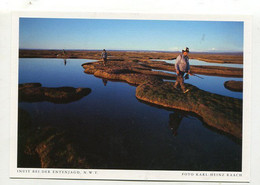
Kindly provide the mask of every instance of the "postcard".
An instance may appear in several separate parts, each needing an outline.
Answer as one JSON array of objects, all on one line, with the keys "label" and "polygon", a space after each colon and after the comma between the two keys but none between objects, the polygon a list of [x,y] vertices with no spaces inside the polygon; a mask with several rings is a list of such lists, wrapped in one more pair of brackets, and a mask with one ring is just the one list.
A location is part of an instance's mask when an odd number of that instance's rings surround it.
[{"label": "postcard", "polygon": [[164,181],[200,181],[249,182],[249,157],[250,100],[250,68],[251,64],[250,47],[250,18],[239,16],[223,16],[216,17],[163,15],[133,14],[62,14],[27,13],[18,12],[13,14],[13,39],[12,66],[13,73],[12,96],[11,155],[11,178],[39,178],[115,180]]}]

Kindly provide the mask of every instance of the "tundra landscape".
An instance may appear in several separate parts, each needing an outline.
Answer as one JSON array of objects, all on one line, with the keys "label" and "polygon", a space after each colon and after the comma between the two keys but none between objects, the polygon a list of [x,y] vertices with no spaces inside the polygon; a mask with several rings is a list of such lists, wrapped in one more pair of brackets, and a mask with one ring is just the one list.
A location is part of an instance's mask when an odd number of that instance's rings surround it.
[{"label": "tundra landscape", "polygon": [[[175,52],[159,52],[137,51],[108,51],[108,60],[105,67],[100,58],[101,51],[82,51],[42,50],[20,50],[20,58],[32,60],[34,58],[41,58],[45,60],[52,59],[56,59],[62,61],[66,60],[72,64],[76,58],[82,60],[81,65],[84,73],[112,83],[121,82],[126,83],[135,88],[135,96],[138,101],[142,103],[168,110],[181,111],[188,115],[193,115],[203,122],[207,127],[214,131],[227,136],[240,145],[242,137],[242,100],[238,98],[220,95],[199,88],[191,84],[187,84],[188,88],[192,90],[186,94],[179,93],[179,91],[173,88],[173,83],[176,79],[174,60],[181,53]],[[20,165],[32,165],[29,158],[33,157],[37,162],[33,164],[40,167],[100,168],[110,168],[101,158],[96,160],[97,156],[94,157],[93,150],[97,150],[96,146],[89,151],[79,150],[84,144],[77,139],[73,133],[81,133],[78,129],[74,128],[72,133],[55,126],[45,126],[39,130],[32,125],[30,115],[24,110],[19,108],[19,136],[20,140],[19,147],[21,154]],[[19,85],[19,102],[37,102],[48,101],[57,104],[64,104],[78,100],[95,92],[91,88],[71,87],[66,87],[48,88],[36,83],[25,83]],[[228,77],[243,78],[243,68],[239,68],[220,66],[191,65],[191,71],[199,75],[221,77],[230,78]],[[189,55],[189,59],[202,60],[208,63],[231,64],[243,64],[243,54],[231,54],[192,53]],[[234,89],[234,92],[242,92],[242,81],[227,81],[222,84],[228,91]],[[123,161],[117,161],[114,168],[121,168],[125,165]],[[129,169],[141,168],[136,164],[128,165]],[[183,169],[189,168],[185,165],[181,165]],[[92,61],[84,62],[84,58]],[[165,63],[164,59],[170,61]],[[195,166],[194,169],[201,169]],[[22,130],[26,128],[26,132]]]},{"label": "tundra landscape", "polygon": [[[246,64],[244,56],[244,23],[240,21],[143,20],[113,19],[91,19],[39,18],[24,17],[19,19],[19,34],[18,79],[17,88],[18,92],[17,154],[17,168],[51,168],[74,169],[119,170],[156,170],[167,171],[171,174],[181,171],[205,171],[242,172],[243,150],[246,146],[243,140],[248,133],[244,132],[243,102],[245,93],[244,80]],[[144,177],[148,174],[139,173]],[[174,175],[168,179],[175,179]]]}]

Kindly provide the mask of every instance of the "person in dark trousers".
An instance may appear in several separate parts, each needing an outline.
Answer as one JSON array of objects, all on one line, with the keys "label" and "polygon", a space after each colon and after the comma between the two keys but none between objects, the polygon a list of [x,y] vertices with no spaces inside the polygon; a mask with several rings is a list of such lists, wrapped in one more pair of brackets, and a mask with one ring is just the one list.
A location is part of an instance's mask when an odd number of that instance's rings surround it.
[{"label": "person in dark trousers", "polygon": [[103,65],[106,66],[107,60],[107,53],[105,49],[103,49],[103,51],[101,55],[101,57],[103,61]]},{"label": "person in dark trousers", "polygon": [[191,74],[190,69],[188,53],[189,53],[189,49],[187,46],[185,50],[182,50],[182,54],[179,55],[176,59],[175,67],[177,75],[177,78],[174,87],[176,89],[177,89],[179,84],[181,88],[183,92],[183,93],[187,93],[189,90],[190,89],[186,89],[184,83],[184,74],[186,73]]}]

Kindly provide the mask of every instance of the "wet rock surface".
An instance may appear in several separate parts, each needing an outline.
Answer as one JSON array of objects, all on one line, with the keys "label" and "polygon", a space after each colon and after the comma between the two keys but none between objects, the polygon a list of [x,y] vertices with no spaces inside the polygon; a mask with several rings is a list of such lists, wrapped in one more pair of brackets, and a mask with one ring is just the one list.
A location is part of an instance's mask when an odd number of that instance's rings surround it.
[{"label": "wet rock surface", "polygon": [[66,87],[62,87],[52,88],[42,87],[40,83],[28,83],[24,84],[19,84],[19,101],[22,102],[36,102],[47,101],[55,103],[67,103],[75,101],[80,99],[88,95],[91,91],[91,89],[87,88],[80,88]]}]

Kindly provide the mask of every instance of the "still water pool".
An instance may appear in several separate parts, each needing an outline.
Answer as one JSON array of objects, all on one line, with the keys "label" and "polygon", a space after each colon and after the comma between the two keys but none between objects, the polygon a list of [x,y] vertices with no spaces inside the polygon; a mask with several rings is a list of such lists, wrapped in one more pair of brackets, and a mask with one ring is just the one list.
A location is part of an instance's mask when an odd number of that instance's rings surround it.
[{"label": "still water pool", "polygon": [[[243,68],[243,64],[226,63],[217,63],[207,62],[195,59],[189,59],[189,61],[190,65],[194,65],[197,66],[195,65],[204,66],[213,66],[228,67],[239,68]],[[152,61],[163,61],[170,64],[175,64],[176,60],[166,60],[156,59],[152,59]]]},{"label": "still water pool", "polygon": [[[241,144],[229,136],[227,136],[209,127],[197,116],[190,113],[174,110],[169,110],[149,105],[137,100],[135,96],[135,87],[123,82],[113,82],[94,77],[93,75],[85,74],[81,64],[92,60],[78,59],[69,59],[65,61],[60,59],[23,58],[19,60],[19,83],[27,83],[36,82],[41,83],[43,87],[59,87],[66,86],[91,88],[91,93],[87,96],[75,102],[64,104],[56,104],[48,102],[38,102],[34,103],[26,102],[20,102],[18,107],[30,113],[33,125],[40,128],[47,127],[55,127],[68,132],[72,135],[77,138],[75,143],[82,153],[86,154],[89,160],[93,160],[99,161],[98,165],[92,168],[113,169],[165,170],[188,170],[241,171],[241,162],[242,151]],[[31,167],[37,166],[30,163]],[[20,156],[19,160],[24,160]]]}]

